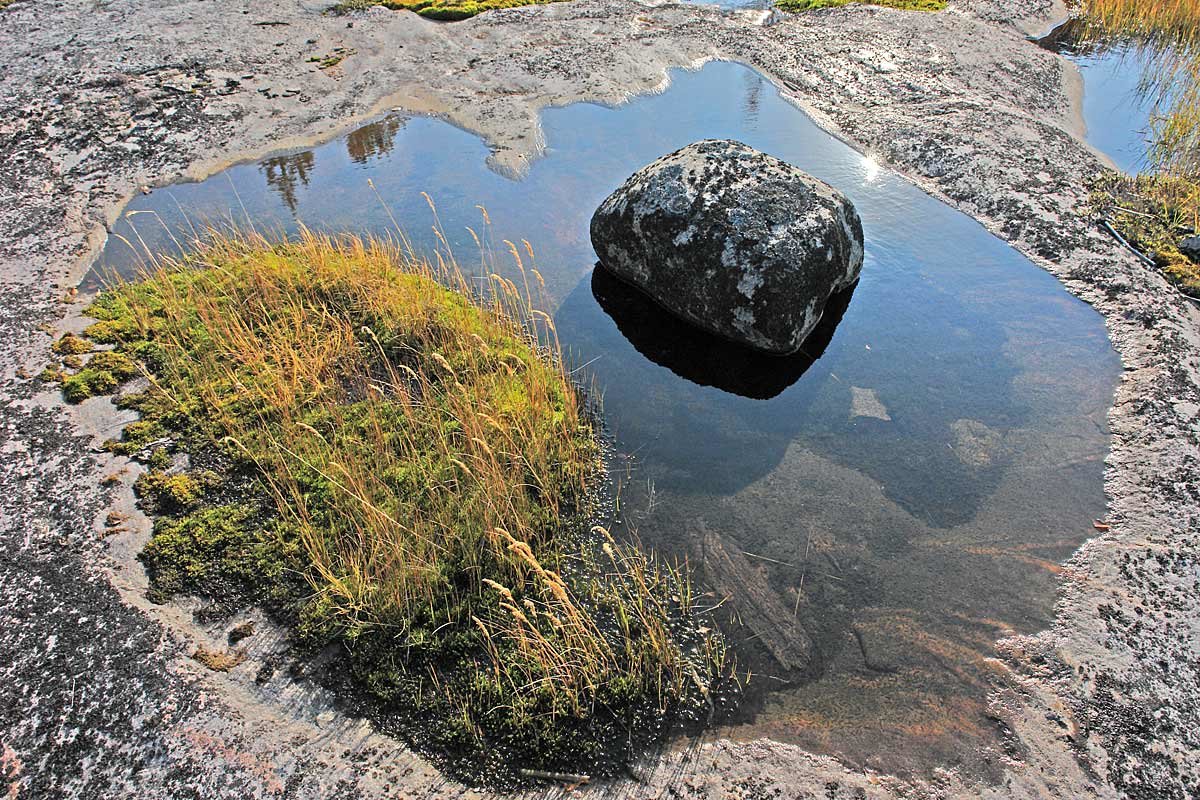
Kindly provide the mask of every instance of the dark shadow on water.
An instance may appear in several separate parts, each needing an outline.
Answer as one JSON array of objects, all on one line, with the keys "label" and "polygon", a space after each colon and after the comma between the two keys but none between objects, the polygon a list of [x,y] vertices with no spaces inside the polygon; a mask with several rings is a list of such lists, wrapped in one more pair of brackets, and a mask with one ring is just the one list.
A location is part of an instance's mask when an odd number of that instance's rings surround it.
[{"label": "dark shadow on water", "polygon": [[698,385],[714,387],[739,396],[763,400],[773,398],[795,383],[824,354],[850,302],[855,287],[830,297],[821,321],[796,354],[785,356],[767,354],[706,332],[668,312],[651,297],[598,264],[592,273],[591,290],[599,306],[613,321],[621,333],[643,357]]},{"label": "dark shadow on water", "polygon": [[1097,42],[1088,40],[1086,36],[1088,28],[1087,22],[1083,19],[1078,17],[1073,17],[1059,25],[1044,36],[1033,41],[1044,49],[1060,54],[1074,56],[1089,55],[1095,51],[1099,46]]}]

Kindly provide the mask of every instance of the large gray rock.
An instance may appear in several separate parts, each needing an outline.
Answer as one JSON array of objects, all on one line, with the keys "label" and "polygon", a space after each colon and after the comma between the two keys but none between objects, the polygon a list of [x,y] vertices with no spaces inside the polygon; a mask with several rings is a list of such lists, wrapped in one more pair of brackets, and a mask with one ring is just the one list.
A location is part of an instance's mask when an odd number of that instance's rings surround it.
[{"label": "large gray rock", "polygon": [[858,280],[864,258],[861,219],[848,199],[825,183],[784,162],[732,140],[704,140],[663,157],[636,172],[599,207],[591,221],[591,239],[602,264],[618,276],[644,290],[669,311],[713,333],[772,353],[794,353],[817,324],[830,294],[849,288]]},{"label": "large gray rock", "polygon": [[1187,258],[1196,263],[1200,263],[1200,236],[1195,235],[1182,239],[1178,244],[1178,250]]}]

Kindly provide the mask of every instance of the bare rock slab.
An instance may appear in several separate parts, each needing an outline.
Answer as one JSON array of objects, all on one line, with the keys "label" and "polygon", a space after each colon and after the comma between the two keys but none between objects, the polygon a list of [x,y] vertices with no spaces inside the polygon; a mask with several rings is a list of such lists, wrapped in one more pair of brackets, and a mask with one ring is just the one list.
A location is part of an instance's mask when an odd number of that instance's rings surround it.
[{"label": "bare rock slab", "polygon": [[863,232],[859,215],[849,200],[832,187],[789,164],[734,140],[703,140],[665,156],[639,170],[603,202],[592,217],[591,240],[603,267],[652,296],[668,311],[712,333],[771,353],[795,353],[819,322],[829,297],[856,284],[863,264]]}]

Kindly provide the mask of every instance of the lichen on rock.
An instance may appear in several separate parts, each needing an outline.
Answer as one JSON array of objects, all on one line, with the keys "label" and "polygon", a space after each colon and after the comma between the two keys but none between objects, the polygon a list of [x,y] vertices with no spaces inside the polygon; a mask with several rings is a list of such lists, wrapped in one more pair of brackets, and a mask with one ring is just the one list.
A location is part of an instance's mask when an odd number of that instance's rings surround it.
[{"label": "lichen on rock", "polygon": [[787,163],[732,140],[704,140],[659,159],[635,173],[602,204],[591,220],[591,239],[602,264],[619,277],[645,291],[669,311],[710,332],[758,349],[779,354],[795,353],[819,322],[829,297],[857,283],[864,255],[862,224],[853,204],[837,190]]}]

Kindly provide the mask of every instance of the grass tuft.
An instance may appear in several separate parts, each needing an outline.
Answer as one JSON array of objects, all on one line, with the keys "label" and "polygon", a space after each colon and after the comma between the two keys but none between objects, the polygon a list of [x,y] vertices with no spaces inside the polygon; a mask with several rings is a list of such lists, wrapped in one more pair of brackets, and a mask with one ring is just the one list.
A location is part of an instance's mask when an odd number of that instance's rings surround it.
[{"label": "grass tuft", "polygon": [[467,770],[484,761],[510,780],[522,768],[612,773],[675,719],[706,716],[729,673],[723,641],[696,619],[688,577],[591,527],[601,462],[598,434],[564,368],[552,324],[513,283],[493,274],[487,296],[476,301],[453,265],[433,266],[391,243],[303,232],[298,241],[275,245],[256,237],[217,237],[191,257],[104,292],[91,306],[90,340],[112,346],[63,382],[95,395],[140,371],[150,387],[120,400],[141,414],[111,449],[144,456],[154,469],[138,480],[138,491],[159,516],[143,558],[158,602],[182,592],[204,594],[228,610],[255,601],[292,627],[298,641],[311,648],[338,645],[357,684],[389,711],[422,724],[404,733]]}]

